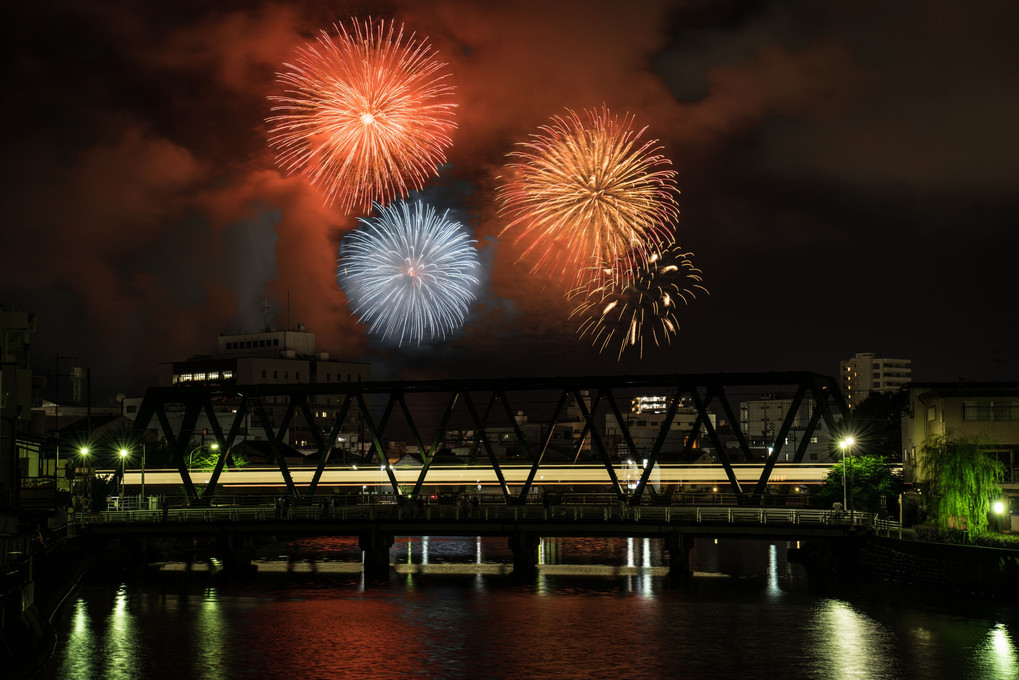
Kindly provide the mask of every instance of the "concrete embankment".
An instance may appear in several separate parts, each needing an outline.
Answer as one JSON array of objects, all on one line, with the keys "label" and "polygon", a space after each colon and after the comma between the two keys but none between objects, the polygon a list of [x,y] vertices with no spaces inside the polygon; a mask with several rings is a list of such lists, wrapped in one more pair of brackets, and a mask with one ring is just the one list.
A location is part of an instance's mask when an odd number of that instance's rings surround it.
[{"label": "concrete embankment", "polygon": [[1015,550],[901,540],[893,538],[873,537],[860,543],[856,567],[861,577],[901,586],[955,595],[972,596],[1003,602],[1019,604],[1019,550]]},{"label": "concrete embankment", "polygon": [[33,551],[31,560],[11,569],[3,575],[3,587],[0,593],[0,666],[4,671],[4,678],[15,680],[31,677],[42,667],[52,652],[56,637],[49,620],[88,567],[89,557],[79,540],[74,538],[60,538]]}]

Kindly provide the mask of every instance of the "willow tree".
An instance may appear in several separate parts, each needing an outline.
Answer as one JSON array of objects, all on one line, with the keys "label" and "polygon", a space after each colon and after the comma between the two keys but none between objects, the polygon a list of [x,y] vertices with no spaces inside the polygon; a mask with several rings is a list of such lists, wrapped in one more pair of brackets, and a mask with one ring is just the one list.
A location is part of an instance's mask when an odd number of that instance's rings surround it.
[{"label": "willow tree", "polygon": [[966,528],[971,532],[986,531],[988,524],[987,516],[993,499],[1001,495],[1000,483],[1004,476],[1005,466],[986,452],[992,444],[983,437],[937,435],[929,439],[922,449],[924,475],[927,482],[926,490],[936,523],[942,528]]}]

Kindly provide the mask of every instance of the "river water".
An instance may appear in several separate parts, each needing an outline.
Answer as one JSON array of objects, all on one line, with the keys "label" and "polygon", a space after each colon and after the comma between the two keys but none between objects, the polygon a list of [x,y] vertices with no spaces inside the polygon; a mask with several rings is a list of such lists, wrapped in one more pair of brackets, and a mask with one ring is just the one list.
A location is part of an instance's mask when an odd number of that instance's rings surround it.
[{"label": "river water", "polygon": [[785,558],[791,543],[700,539],[690,555],[694,575],[687,585],[671,586],[664,575],[667,560],[658,541],[647,539],[547,539],[542,542],[538,575],[522,582],[505,573],[512,558],[504,538],[399,538],[390,553],[396,566],[388,582],[366,584],[359,571],[357,543],[344,539],[321,539],[278,547],[279,556],[259,561],[259,574],[242,580],[226,579],[211,565],[166,564],[160,573],[129,577],[93,575],[72,592],[54,619],[60,641],[41,679],[164,679],[443,678],[524,679],[710,678],[991,680],[1019,678],[1019,615],[1005,606],[878,588],[844,590],[812,582],[801,565]]}]

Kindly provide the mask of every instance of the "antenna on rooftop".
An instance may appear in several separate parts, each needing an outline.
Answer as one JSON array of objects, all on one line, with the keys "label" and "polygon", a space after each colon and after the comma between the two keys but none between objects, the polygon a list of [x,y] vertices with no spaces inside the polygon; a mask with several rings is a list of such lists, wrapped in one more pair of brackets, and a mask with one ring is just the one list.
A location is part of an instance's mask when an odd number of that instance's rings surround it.
[{"label": "antenna on rooftop", "polygon": [[264,332],[269,332],[269,306],[267,298],[264,301],[263,308],[264,328]]}]

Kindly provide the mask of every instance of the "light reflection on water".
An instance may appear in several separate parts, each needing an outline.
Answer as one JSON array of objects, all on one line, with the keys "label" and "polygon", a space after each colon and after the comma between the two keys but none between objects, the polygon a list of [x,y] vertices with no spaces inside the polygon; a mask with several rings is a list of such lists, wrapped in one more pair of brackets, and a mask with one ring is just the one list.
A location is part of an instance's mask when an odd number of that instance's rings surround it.
[{"label": "light reflection on water", "polygon": [[[55,620],[61,642],[42,678],[180,679],[285,678],[574,678],[697,678],[779,676],[785,679],[1015,679],[1019,673],[1014,614],[992,606],[936,606],[887,594],[824,594],[808,589],[800,566],[786,560],[786,543],[699,541],[689,557],[696,575],[688,586],[672,587],[659,575],[668,558],[658,540],[542,540],[538,553],[546,569],[527,582],[470,568],[512,559],[504,539],[466,538],[398,541],[391,554],[396,564],[462,564],[464,574],[395,572],[387,585],[366,585],[360,574],[321,571],[262,573],[251,579],[233,581],[206,573],[166,573],[140,581],[95,582],[84,585]],[[618,572],[594,570],[597,564],[627,568]],[[336,559],[347,549],[334,545]]]}]

